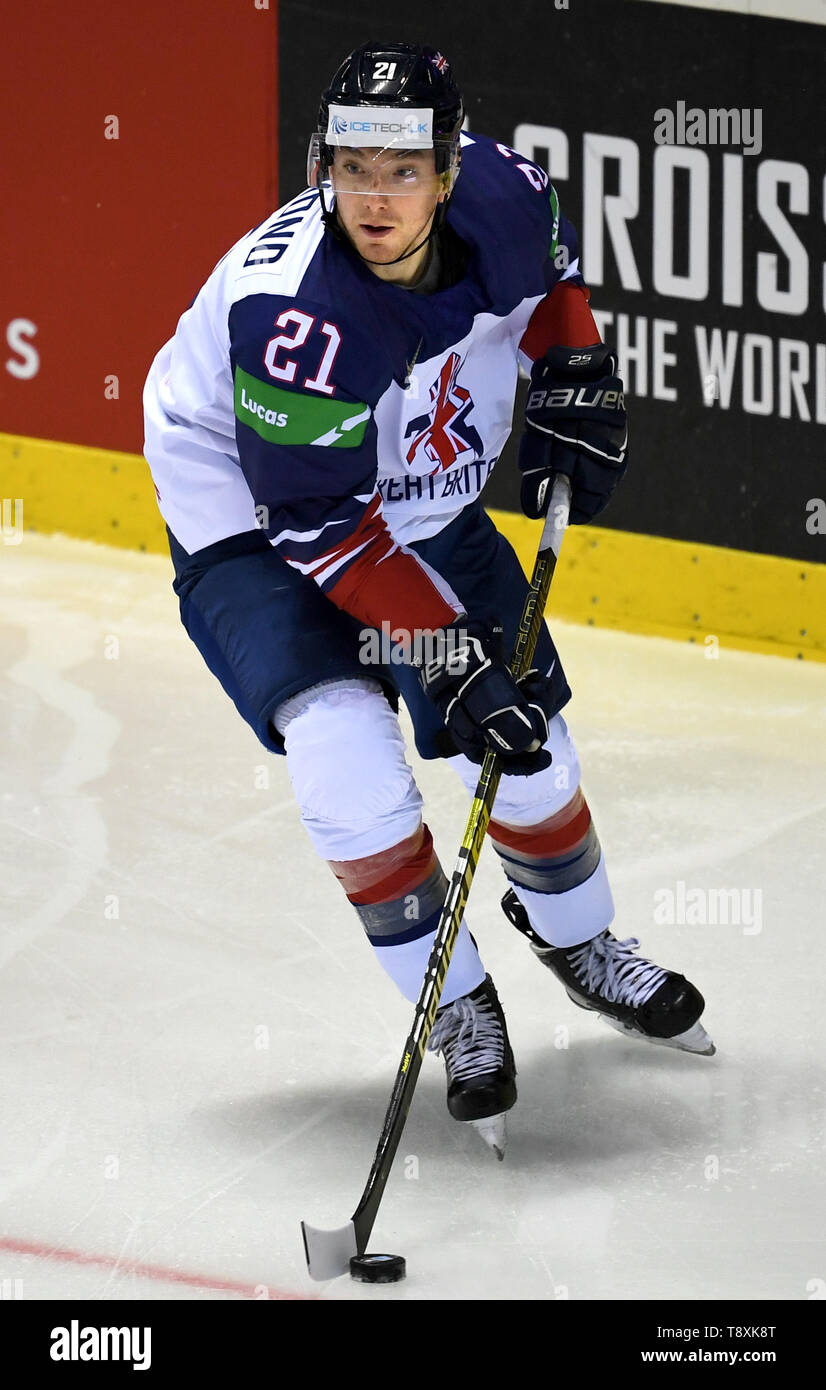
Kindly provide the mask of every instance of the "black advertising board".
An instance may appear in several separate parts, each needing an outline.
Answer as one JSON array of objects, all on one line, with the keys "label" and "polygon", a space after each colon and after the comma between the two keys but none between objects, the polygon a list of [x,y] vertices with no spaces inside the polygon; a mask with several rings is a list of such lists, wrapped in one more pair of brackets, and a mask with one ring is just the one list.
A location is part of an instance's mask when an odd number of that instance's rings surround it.
[{"label": "black advertising board", "polygon": [[[564,211],[578,228],[584,271],[604,338],[620,348],[629,400],[631,459],[627,477],[603,519],[612,528],[817,561],[826,559],[826,536],[819,533],[813,500],[826,495],[824,447],[826,416],[826,27],[638,0],[571,0],[569,9],[553,3],[420,3],[391,12],[378,0],[355,0],[345,11],[280,0],[280,185],[284,201],[305,183],[306,149],[321,90],[347,52],[370,37],[434,43],[450,58],[466,97],[470,130],[493,136],[548,168]],[[517,402],[514,433],[484,494],[488,506],[519,509],[515,456],[524,384]]]}]

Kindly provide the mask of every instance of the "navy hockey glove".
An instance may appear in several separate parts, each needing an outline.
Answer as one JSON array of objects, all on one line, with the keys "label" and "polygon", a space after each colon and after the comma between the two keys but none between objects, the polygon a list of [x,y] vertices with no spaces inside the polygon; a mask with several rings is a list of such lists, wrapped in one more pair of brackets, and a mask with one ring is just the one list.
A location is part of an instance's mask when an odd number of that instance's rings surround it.
[{"label": "navy hockey glove", "polygon": [[606,344],[583,348],[555,347],[533,365],[526,409],[526,428],[521,441],[518,462],[522,474],[521,506],[527,517],[538,518],[546,514],[550,499],[552,475],[558,472],[570,477],[572,493],[570,520],[573,524],[587,523],[603,510],[626,469],[627,429],[623,383],[617,375],[617,359]]},{"label": "navy hockey glove", "polygon": [[551,765],[551,754],[541,747],[548,737],[548,721],[551,710],[551,683],[537,671],[528,672],[517,684],[502,658],[501,629],[461,616],[456,622],[434,634],[432,658],[424,662],[419,676],[424,690],[439,708],[456,751],[481,764],[489,745],[503,756],[503,769],[506,774],[529,775]]}]

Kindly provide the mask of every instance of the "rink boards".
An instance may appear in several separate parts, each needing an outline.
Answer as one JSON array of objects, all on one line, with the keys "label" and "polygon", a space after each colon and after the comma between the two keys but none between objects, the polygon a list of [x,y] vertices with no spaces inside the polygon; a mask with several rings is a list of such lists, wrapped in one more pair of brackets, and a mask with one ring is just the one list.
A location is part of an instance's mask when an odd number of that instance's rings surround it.
[{"label": "rink boards", "polygon": [[[714,659],[720,645],[809,660],[826,661],[826,565],[597,527],[579,526],[570,530],[561,559],[553,603],[558,616],[588,625],[663,636],[697,643],[706,659]],[[21,543],[27,530],[61,533],[141,551],[165,553],[166,539],[147,466],[140,455],[0,434],[0,474],[8,504],[2,518],[4,544]],[[540,527],[514,512],[492,510],[493,520],[514,546],[527,573],[532,567]]]}]

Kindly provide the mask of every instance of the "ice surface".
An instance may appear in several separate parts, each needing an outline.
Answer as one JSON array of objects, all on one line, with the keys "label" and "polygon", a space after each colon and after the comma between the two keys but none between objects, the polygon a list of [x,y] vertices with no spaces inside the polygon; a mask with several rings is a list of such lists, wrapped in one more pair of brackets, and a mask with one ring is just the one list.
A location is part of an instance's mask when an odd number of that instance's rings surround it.
[{"label": "ice surface", "polygon": [[[482,855],[468,917],[506,1009],[520,1077],[504,1164],[446,1114],[442,1063],[428,1057],[370,1248],[407,1256],[407,1281],[374,1289],[344,1279],[314,1286],[306,1275],[299,1222],[338,1227],[350,1217],[366,1178],[412,1010],[376,965],[355,917],[301,830],[284,762],[265,753],[204,666],[179,623],[168,560],[27,533],[21,545],[0,547],[0,702],[4,740],[0,781],[0,1109],[0,1274],[23,1298],[690,1298],[803,1299],[826,1273],[823,1239],[823,850],[826,827],[826,666],[704,648],[554,623],[575,696],[567,711],[617,900],[616,934],[640,936],[646,954],[689,975],[704,993],[716,1058],[692,1057],[625,1039],[574,1006],[499,911],[503,882],[494,853]],[[754,924],[669,925],[655,920],[655,892],[699,888],[762,891],[761,916]],[[468,798],[444,765],[414,762],[438,848],[449,872],[464,828]]]}]

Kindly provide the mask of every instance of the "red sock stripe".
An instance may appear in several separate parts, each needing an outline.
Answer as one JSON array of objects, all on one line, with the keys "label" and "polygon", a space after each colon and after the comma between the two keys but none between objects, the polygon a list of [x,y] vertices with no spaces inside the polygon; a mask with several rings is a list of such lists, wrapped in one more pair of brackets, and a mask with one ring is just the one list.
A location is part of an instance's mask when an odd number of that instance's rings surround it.
[{"label": "red sock stripe", "polygon": [[423,823],[414,834],[392,847],[375,855],[348,861],[330,861],[330,866],[353,905],[370,905],[394,900],[414,891],[433,873],[438,864],[430,831]]},{"label": "red sock stripe", "polygon": [[591,825],[591,813],[579,787],[573,798],[560,812],[533,826],[523,827],[510,826],[494,820],[490,820],[488,832],[493,841],[519,852],[545,859],[570,854],[585,840]]}]

